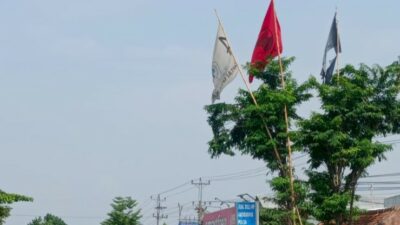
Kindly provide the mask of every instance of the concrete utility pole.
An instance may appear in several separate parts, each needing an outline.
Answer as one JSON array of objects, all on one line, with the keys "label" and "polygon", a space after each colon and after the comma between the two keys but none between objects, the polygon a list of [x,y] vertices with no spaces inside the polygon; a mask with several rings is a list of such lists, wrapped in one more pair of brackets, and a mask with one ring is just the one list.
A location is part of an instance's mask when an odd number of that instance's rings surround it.
[{"label": "concrete utility pole", "polygon": [[180,203],[178,203],[179,217],[178,223],[180,224],[181,222],[181,216],[183,208],[183,205],[180,205]]},{"label": "concrete utility pole", "polygon": [[156,205],[155,210],[156,208],[156,213],[153,213],[153,217],[156,218],[157,222],[157,225],[159,225],[160,220],[168,218],[169,217],[163,214],[162,213],[163,210],[167,208],[163,206],[161,206],[161,202],[167,201],[166,200],[166,198],[161,199],[160,194],[159,195],[158,193],[157,198],[153,198],[153,196],[152,195],[151,199],[156,201]]},{"label": "concrete utility pole", "polygon": [[198,197],[199,199],[198,204],[196,208],[198,215],[198,221],[200,225],[202,225],[201,224],[205,210],[204,206],[203,208],[202,194],[203,190],[203,186],[208,185],[210,185],[210,180],[206,181],[208,182],[203,182],[201,178],[200,177],[198,182],[191,181],[191,184],[194,185],[199,188],[199,192]]}]

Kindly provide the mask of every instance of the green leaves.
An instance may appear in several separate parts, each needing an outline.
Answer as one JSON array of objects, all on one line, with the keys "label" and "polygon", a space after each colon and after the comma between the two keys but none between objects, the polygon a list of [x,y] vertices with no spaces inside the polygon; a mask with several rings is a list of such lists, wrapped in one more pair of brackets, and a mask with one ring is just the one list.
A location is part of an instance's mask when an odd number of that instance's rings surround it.
[{"label": "green leaves", "polygon": [[[391,146],[374,141],[375,137],[392,133],[400,133],[400,64],[396,62],[386,67],[361,65],[357,68],[351,65],[344,66],[339,75],[334,76],[330,85],[319,83],[315,77],[311,77],[305,83],[298,85],[288,69],[294,58],[285,58],[283,64],[286,87],[281,86],[279,61],[272,61],[264,71],[257,71],[253,68],[248,67],[252,74],[263,82],[253,93],[260,106],[255,106],[248,92],[240,89],[233,104],[222,103],[206,106],[206,110],[209,115],[208,121],[214,134],[209,143],[209,153],[213,158],[224,154],[232,156],[236,153],[245,154],[264,161],[271,171],[279,171],[279,177],[274,178],[271,185],[276,194],[274,201],[281,207],[276,214],[287,218],[284,209],[290,209],[289,182],[286,177],[287,167],[287,135],[283,109],[286,105],[290,120],[296,122],[298,130],[289,132],[294,150],[307,152],[310,157],[308,175],[308,182],[295,181],[296,199],[302,214],[312,213],[317,219],[326,222],[334,221],[338,224],[351,220],[358,209],[352,206],[356,198],[355,189],[359,178],[366,174],[367,168],[376,162],[383,160],[386,152],[392,150]],[[315,91],[321,103],[320,107],[321,111],[312,113],[308,119],[302,119],[296,112],[296,107],[311,97],[310,91]],[[274,149],[278,152],[284,168],[280,167]]]},{"label": "green leaves", "polygon": [[[209,142],[209,152],[212,157],[217,157],[223,154],[232,156],[236,153],[249,155],[255,159],[263,160],[271,171],[279,171],[279,176],[273,185],[276,192],[275,200],[279,204],[280,208],[278,211],[283,218],[278,219],[277,224],[281,224],[281,219],[287,222],[292,220],[288,216],[288,209],[293,209],[290,196],[290,183],[287,179],[288,170],[287,159],[288,152],[287,147],[288,136],[285,118],[285,106],[287,109],[288,116],[291,121],[302,119],[296,112],[296,107],[303,102],[308,100],[311,96],[308,92],[311,85],[307,84],[299,86],[294,79],[291,78],[291,74],[288,70],[289,65],[294,61],[294,58],[287,58],[282,60],[286,85],[283,89],[280,74],[280,66],[277,60],[271,61],[265,69],[265,71],[253,71],[253,68],[249,68],[256,77],[264,82],[253,93],[259,105],[255,105],[249,93],[243,90],[239,90],[237,95],[233,104],[220,103],[206,106],[205,109],[209,115],[208,122],[212,129],[213,133],[213,137]],[[299,204],[303,202],[306,194],[299,194],[296,199]],[[296,138],[294,132],[290,132],[292,143]],[[305,193],[300,191],[304,189],[298,189],[296,193]],[[281,178],[284,180],[277,180]]]},{"label": "green leaves", "polygon": [[33,198],[21,195],[15,194],[11,194],[4,192],[0,190],[0,204],[10,204],[16,202],[24,201],[28,202],[32,202],[33,200]]},{"label": "green leaves", "polygon": [[297,146],[304,149],[310,156],[309,184],[314,192],[310,196],[314,206],[313,214],[317,219],[327,222],[333,220],[340,224],[345,221],[349,221],[352,217],[354,195],[354,191],[359,178],[365,173],[367,168],[377,161],[384,159],[385,152],[391,150],[391,146],[374,141],[372,138],[389,133],[399,133],[399,107],[400,102],[397,98],[399,91],[400,67],[397,62],[385,68],[379,66],[369,67],[362,64],[358,69],[349,65],[342,69],[339,76],[334,77],[331,85],[320,84],[312,77],[307,83],[316,90],[321,101],[322,112],[312,114],[310,118],[299,122],[300,129],[297,135],[298,139]]},{"label": "green leaves", "polygon": [[113,209],[108,215],[109,218],[102,222],[101,225],[139,225],[140,223],[139,221],[141,217],[140,213],[140,209],[134,209],[137,207],[138,203],[130,197],[115,197],[111,206]]},{"label": "green leaves", "polygon": [[[296,120],[301,118],[296,113],[296,106],[307,100],[311,95],[307,93],[309,84],[302,86],[298,86],[295,80],[291,78],[291,74],[288,70],[289,65],[294,61],[294,58],[283,59],[283,65],[286,82],[286,87],[284,90],[281,85],[280,70],[278,61],[272,61],[263,72],[254,75],[264,82],[253,93],[258,103],[256,107],[249,93],[243,90],[239,90],[234,104],[220,103],[206,106],[205,109],[209,115],[208,122],[211,127],[214,134],[212,140],[209,141],[209,152],[212,157],[217,157],[223,154],[233,156],[236,152],[249,155],[256,159],[264,160],[272,171],[279,170],[276,156],[274,152],[275,147],[281,158],[285,160],[287,153],[286,144],[287,140],[286,125],[284,117],[284,107],[287,106],[289,119]],[[266,128],[270,131],[270,137]]]},{"label": "green leaves", "polygon": [[17,194],[13,194],[7,193],[1,190],[0,191],[0,225],[4,224],[6,218],[10,215],[11,207],[7,206],[15,202],[19,202],[23,201],[28,202],[32,202],[33,200],[33,198]]},{"label": "green leaves", "polygon": [[290,213],[287,211],[281,209],[265,208],[261,208],[260,211],[260,224],[263,225],[279,225],[286,224],[288,216],[289,217],[290,217]]},{"label": "green leaves", "polygon": [[[351,197],[352,196],[348,193],[335,194],[326,197],[321,204],[316,207],[312,208],[314,209],[313,213],[315,217],[322,221],[326,221],[327,222],[332,220],[339,221],[337,220],[341,220],[336,217],[332,217],[332,215],[340,215],[339,218],[341,217],[345,218],[346,217],[348,212],[347,207],[350,201]],[[337,224],[341,224],[343,223],[339,223]]]},{"label": "green leaves", "polygon": [[36,218],[29,223],[28,225],[67,225],[62,219],[58,217],[51,214],[46,214],[43,219],[40,217]]}]

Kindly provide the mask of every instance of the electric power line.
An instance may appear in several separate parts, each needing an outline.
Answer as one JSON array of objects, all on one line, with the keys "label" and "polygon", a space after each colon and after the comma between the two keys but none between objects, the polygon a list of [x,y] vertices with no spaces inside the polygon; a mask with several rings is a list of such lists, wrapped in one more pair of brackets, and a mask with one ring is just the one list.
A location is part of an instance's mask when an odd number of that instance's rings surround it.
[{"label": "electric power line", "polygon": [[266,176],[266,173],[265,172],[261,172],[263,173],[252,174],[236,176],[237,177],[232,177],[216,179],[211,179],[211,181],[221,181],[238,180],[247,179],[249,178],[261,176]]},{"label": "electric power line", "polygon": [[228,177],[244,175],[249,174],[266,170],[266,167],[262,166],[264,167],[260,167],[253,169],[252,169],[230,173],[221,175],[211,176],[206,176],[202,178],[209,179],[216,179]]},{"label": "electric power line", "polygon": [[176,193],[171,194],[166,196],[166,198],[168,198],[182,194],[194,189],[195,189],[195,187],[191,187],[189,188],[184,190]]},{"label": "electric power line", "polygon": [[396,190],[400,190],[400,187],[396,186],[397,187],[357,187],[356,190],[359,191],[381,191]]},{"label": "electric power line", "polygon": [[372,185],[374,184],[387,185],[400,184],[400,181],[362,181],[358,182],[358,185]]},{"label": "electric power line", "polygon": [[157,194],[161,195],[166,193],[171,192],[187,185],[191,183],[187,181],[187,182],[184,183],[172,188],[166,190],[159,193]]},{"label": "electric power line", "polygon": [[400,176],[400,172],[395,172],[397,173],[389,173],[383,174],[369,175],[362,178],[359,179],[368,178],[372,178],[383,177],[387,177]]}]

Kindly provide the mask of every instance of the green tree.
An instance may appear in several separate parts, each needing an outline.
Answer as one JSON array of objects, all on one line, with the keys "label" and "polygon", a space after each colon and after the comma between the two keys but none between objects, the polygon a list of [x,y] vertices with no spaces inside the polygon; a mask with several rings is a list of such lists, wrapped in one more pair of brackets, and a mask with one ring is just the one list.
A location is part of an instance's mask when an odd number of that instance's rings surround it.
[{"label": "green tree", "polygon": [[[294,58],[283,59],[284,76],[286,81],[286,88],[282,89],[280,77],[280,67],[278,61],[274,60],[262,72],[249,68],[254,76],[261,80],[262,84],[253,93],[258,102],[259,107],[255,106],[250,95],[247,91],[240,90],[233,104],[221,103],[206,106],[205,110],[209,113],[208,122],[212,129],[213,133],[213,137],[209,142],[209,152],[212,158],[216,158],[223,154],[234,156],[236,152],[252,156],[254,159],[263,160],[271,171],[278,172],[278,177],[274,178],[270,185],[276,193],[275,201],[281,209],[287,212],[292,206],[290,198],[290,184],[288,176],[287,149],[287,141],[286,124],[284,114],[284,108],[286,105],[289,118],[293,121],[300,119],[296,112],[296,106],[307,100],[310,96],[306,91],[308,87],[301,85],[300,87],[291,76],[291,72],[287,69],[294,60]],[[296,193],[304,193],[305,187],[302,182],[296,182],[295,188],[297,188]],[[291,220],[288,214],[282,213],[281,224],[290,224]],[[303,200],[303,196],[297,194],[296,198],[297,204],[302,204]],[[305,210],[300,212],[304,214]]]},{"label": "green tree", "polygon": [[[283,218],[287,218],[289,216],[287,210],[276,208],[262,208],[261,206],[259,214],[259,221],[260,225],[279,225],[286,224],[282,222],[283,220]],[[308,223],[308,222],[304,220],[302,223],[304,225],[312,225],[312,223]]]},{"label": "green tree", "polygon": [[310,156],[309,183],[313,191],[310,196],[313,204],[313,214],[317,219],[326,223],[333,222],[337,224],[352,224],[355,209],[353,203],[357,198],[355,191],[359,179],[366,174],[366,169],[377,161],[385,159],[384,154],[391,149],[391,145],[381,143],[373,139],[379,136],[400,132],[400,102],[397,98],[400,90],[400,64],[396,62],[384,68],[378,66],[370,67],[362,64],[358,69],[349,65],[342,69],[339,76],[335,76],[331,85],[318,83],[315,78],[310,78],[309,83],[317,92],[322,105],[321,112],[314,112],[309,119],[299,122],[299,129],[297,142]]},{"label": "green tree", "polygon": [[15,202],[22,202],[20,201],[30,202],[34,200],[30,197],[25,196],[16,194],[12,194],[4,192],[5,191],[0,190],[0,225],[2,225],[5,223],[5,219],[10,215],[10,212],[12,208],[9,205]]},{"label": "green tree", "polygon": [[284,218],[288,216],[288,215],[287,211],[281,209],[267,208],[261,208],[260,211],[260,225],[281,225],[282,223],[282,218]]},{"label": "green tree", "polygon": [[67,225],[62,219],[58,217],[51,214],[46,214],[43,219],[40,217],[34,219],[27,225]]},{"label": "green tree", "polygon": [[138,203],[130,197],[117,197],[113,199],[113,203],[111,204],[112,210],[108,215],[109,218],[102,222],[101,225],[139,225],[140,223],[139,221],[141,217],[140,210],[141,209],[134,209],[137,207]]}]

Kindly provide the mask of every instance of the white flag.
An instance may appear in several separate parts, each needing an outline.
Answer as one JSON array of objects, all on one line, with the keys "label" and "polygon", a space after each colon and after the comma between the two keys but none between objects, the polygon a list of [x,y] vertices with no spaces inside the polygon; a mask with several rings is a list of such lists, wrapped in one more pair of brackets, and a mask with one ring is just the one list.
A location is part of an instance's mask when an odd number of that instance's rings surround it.
[{"label": "white flag", "polygon": [[238,70],[238,66],[235,62],[232,52],[231,48],[228,43],[227,38],[223,31],[221,24],[219,24],[218,29],[217,35],[215,43],[214,50],[212,65],[212,74],[213,78],[214,88],[212,95],[212,103],[214,103],[216,99],[220,99],[220,95],[223,89],[236,77]]}]

